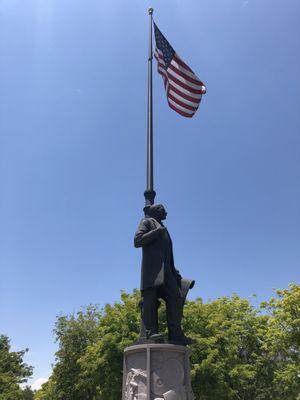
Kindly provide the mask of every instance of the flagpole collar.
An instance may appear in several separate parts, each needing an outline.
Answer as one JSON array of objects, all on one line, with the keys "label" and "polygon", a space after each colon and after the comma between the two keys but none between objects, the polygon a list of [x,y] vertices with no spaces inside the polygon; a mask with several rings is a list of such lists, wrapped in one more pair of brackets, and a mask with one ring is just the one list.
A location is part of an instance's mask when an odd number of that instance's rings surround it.
[{"label": "flagpole collar", "polygon": [[148,14],[151,15],[153,14],[154,10],[151,6],[148,10]]}]

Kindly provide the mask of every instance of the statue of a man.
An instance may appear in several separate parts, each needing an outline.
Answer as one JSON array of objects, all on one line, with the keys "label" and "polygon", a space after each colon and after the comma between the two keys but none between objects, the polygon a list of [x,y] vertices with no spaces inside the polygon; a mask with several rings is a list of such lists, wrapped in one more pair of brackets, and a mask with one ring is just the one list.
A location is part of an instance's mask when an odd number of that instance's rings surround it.
[{"label": "statue of a man", "polygon": [[143,251],[141,278],[141,285],[142,303],[141,301],[142,320],[141,339],[157,342],[163,341],[163,337],[158,332],[158,324],[157,311],[160,298],[164,300],[166,304],[166,309],[168,329],[168,339],[169,343],[184,345],[188,345],[192,343],[192,339],[185,336],[181,327],[181,322],[183,314],[183,307],[188,290],[193,287],[195,281],[183,279],[174,264],[172,244],[171,238],[167,229],[164,225],[162,221],[166,219],[167,213],[162,203],[145,207],[145,218],[142,219],[135,235],[134,242],[135,247],[142,247]]}]

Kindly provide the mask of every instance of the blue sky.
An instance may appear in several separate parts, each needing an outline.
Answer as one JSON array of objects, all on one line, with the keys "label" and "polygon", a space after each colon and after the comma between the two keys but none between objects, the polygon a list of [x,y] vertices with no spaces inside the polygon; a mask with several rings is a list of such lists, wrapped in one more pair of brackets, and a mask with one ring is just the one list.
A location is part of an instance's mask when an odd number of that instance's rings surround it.
[{"label": "blue sky", "polygon": [[139,285],[140,251],[133,248],[133,236],[142,213],[145,175],[148,6],[153,6],[156,23],[178,53],[206,84],[208,90],[194,119],[185,119],[168,108],[161,77],[154,71],[155,186],[158,201],[164,203],[168,211],[167,225],[174,241],[175,261],[185,276],[196,278],[197,284],[189,298],[202,296],[205,301],[235,292],[244,297],[257,293],[258,301],[271,297],[273,288],[281,288],[299,280],[300,252],[300,79],[299,35],[300,5],[298,0],[155,0],[151,2],[140,0],[75,0],[0,0],[0,269],[0,332],[9,335],[14,349],[30,347],[26,360],[35,367],[34,380],[50,374],[56,348],[52,333],[57,314],[73,312],[90,303],[104,304],[118,300],[121,288],[130,291]]}]

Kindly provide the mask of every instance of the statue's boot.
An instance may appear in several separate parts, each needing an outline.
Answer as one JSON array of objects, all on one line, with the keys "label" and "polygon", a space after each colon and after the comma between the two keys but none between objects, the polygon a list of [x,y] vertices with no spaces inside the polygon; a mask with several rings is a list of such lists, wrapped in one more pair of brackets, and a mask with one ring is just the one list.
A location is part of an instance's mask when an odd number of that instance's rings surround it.
[{"label": "statue's boot", "polygon": [[152,341],[150,342],[161,343],[165,343],[165,340],[163,335],[159,333],[155,333],[157,334],[153,334],[148,337],[148,340]]},{"label": "statue's boot", "polygon": [[195,341],[195,340],[191,338],[188,337],[183,333],[177,336],[173,336],[169,337],[168,342],[171,344],[181,345],[185,346],[190,345],[196,342]]}]

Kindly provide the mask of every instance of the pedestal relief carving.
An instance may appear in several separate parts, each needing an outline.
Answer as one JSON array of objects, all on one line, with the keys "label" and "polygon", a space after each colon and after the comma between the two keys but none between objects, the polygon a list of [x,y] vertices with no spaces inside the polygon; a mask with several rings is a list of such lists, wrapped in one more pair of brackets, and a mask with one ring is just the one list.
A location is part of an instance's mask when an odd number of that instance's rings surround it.
[{"label": "pedestal relief carving", "polygon": [[123,390],[123,400],[193,400],[193,396],[190,383],[189,355],[190,351],[186,347],[167,344],[146,344],[128,347],[124,353]]},{"label": "pedestal relief carving", "polygon": [[125,400],[146,400],[146,380],[147,382],[146,372],[139,369],[137,369],[131,368],[129,372],[127,373],[125,391]]}]

